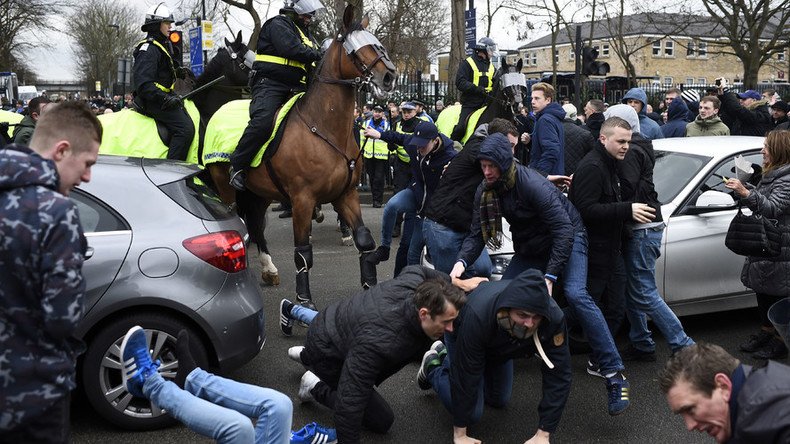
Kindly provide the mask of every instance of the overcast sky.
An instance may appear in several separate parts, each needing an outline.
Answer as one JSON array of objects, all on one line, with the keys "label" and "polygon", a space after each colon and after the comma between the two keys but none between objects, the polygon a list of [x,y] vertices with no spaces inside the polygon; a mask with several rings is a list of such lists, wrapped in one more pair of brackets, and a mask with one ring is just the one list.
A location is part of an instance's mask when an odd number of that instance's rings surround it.
[{"label": "overcast sky", "polygon": [[[38,37],[48,43],[31,51],[29,57],[33,67],[38,70],[38,78],[50,80],[76,80],[76,70],[77,62],[74,58],[70,38],[62,32],[52,32]],[[501,49],[514,49],[527,42],[515,40],[517,34],[509,22],[508,15],[504,10],[495,17],[492,35]],[[240,23],[233,27],[234,32],[241,28],[245,42],[251,33],[251,21],[248,15],[243,11],[236,9],[234,16],[239,18]],[[152,0],[119,0],[132,5],[139,11],[141,23],[145,12],[151,6],[160,2]],[[481,3],[477,7],[477,35],[479,40],[486,27],[480,18],[485,15],[485,7]],[[215,40],[221,43],[223,37],[230,37],[228,31],[215,24]],[[280,0],[273,0],[273,5],[270,9],[270,16],[276,14],[280,5]],[[61,18],[56,25],[60,29],[66,28],[67,18]],[[171,0],[164,2],[174,8],[179,2]],[[446,0],[447,6],[449,16],[449,0]]]}]

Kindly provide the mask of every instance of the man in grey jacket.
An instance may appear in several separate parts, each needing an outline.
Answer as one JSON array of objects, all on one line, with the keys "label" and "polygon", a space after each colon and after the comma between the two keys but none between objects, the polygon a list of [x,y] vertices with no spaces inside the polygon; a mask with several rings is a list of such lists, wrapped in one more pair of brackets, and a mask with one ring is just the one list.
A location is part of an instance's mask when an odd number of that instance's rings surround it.
[{"label": "man in grey jacket", "polygon": [[700,100],[699,109],[699,113],[694,120],[686,125],[686,137],[730,135],[730,131],[726,124],[723,123],[718,115],[721,107],[721,101],[715,96],[705,96]]},{"label": "man in grey jacket", "polygon": [[741,363],[718,345],[698,343],[681,350],[670,359],[659,377],[659,383],[673,412],[683,416],[687,429],[707,433],[719,443],[790,443],[790,387],[790,367],[771,361],[764,368],[755,368]]}]

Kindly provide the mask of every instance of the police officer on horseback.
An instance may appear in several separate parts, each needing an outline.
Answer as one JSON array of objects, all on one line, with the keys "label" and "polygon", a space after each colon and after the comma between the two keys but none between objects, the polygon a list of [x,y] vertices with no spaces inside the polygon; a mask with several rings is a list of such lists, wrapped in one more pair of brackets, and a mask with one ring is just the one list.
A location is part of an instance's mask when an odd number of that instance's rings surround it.
[{"label": "police officer on horseback", "polygon": [[147,11],[141,30],[147,33],[147,37],[136,45],[133,55],[134,103],[141,112],[153,118],[160,124],[168,129],[170,136],[167,159],[185,160],[194,136],[194,125],[183,106],[182,100],[173,90],[177,75],[183,78],[186,70],[180,66],[180,54],[176,55],[169,38],[171,25],[174,21],[173,15],[162,2]]},{"label": "police officer on horseback", "polygon": [[250,120],[231,158],[232,167],[230,184],[239,191],[245,189],[246,171],[258,150],[270,136],[274,124],[273,119],[277,109],[281,106],[295,93],[306,90],[308,76],[314,65],[322,56],[321,48],[316,42],[309,29],[315,15],[324,9],[319,0],[284,0],[284,7],[280,10],[278,15],[265,22],[261,29],[257,45],[256,58],[251,76],[252,100],[250,107]]},{"label": "police officer on horseback", "polygon": [[491,92],[493,85],[493,78],[495,71],[491,58],[497,53],[497,45],[490,37],[482,37],[473,48],[473,54],[468,57],[460,63],[456,76],[456,86],[461,93],[460,101],[462,106],[458,121],[451,135],[452,140],[461,141],[466,131],[467,117],[486,103],[487,94]]}]

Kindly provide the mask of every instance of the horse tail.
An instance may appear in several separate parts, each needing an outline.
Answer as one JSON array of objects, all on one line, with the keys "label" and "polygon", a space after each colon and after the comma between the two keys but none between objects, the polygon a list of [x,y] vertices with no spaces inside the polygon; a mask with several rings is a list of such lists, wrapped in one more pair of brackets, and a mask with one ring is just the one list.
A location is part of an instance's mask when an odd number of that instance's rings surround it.
[{"label": "horse tail", "polygon": [[258,245],[258,250],[268,253],[264,232],[266,224],[266,212],[268,205],[261,201],[263,200],[249,190],[237,191],[236,196],[237,211],[239,215],[246,222],[251,241]]}]

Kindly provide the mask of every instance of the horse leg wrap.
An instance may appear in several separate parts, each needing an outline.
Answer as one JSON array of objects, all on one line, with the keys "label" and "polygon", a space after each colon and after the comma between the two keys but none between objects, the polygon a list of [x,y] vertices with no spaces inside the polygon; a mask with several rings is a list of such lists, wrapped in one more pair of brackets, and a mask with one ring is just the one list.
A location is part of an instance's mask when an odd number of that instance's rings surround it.
[{"label": "horse leg wrap", "polygon": [[361,284],[363,288],[369,288],[377,284],[377,280],[376,266],[378,262],[375,250],[376,246],[369,229],[364,226],[360,226],[355,231],[354,240],[357,248],[360,253],[360,268]]},{"label": "horse leg wrap", "polygon": [[312,245],[307,245],[294,248],[294,261],[296,268],[296,289],[298,301],[303,305],[309,304],[309,305],[313,306],[309,285],[309,271],[313,264]]}]

